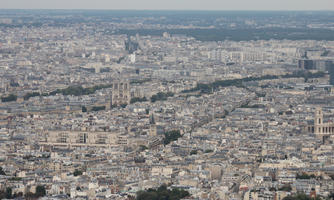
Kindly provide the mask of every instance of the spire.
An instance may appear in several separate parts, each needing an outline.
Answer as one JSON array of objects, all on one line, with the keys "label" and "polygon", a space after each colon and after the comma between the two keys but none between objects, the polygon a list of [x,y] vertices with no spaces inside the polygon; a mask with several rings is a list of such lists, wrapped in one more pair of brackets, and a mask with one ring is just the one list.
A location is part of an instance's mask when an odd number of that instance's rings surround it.
[{"label": "spire", "polygon": [[153,113],[150,115],[149,121],[150,119],[150,124],[155,124],[155,121]]}]

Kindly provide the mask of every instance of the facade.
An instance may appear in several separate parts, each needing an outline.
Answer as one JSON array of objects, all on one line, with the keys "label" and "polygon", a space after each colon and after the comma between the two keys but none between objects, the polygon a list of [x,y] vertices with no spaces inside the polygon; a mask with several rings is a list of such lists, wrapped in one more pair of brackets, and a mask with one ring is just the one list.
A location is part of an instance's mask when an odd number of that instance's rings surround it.
[{"label": "facade", "polygon": [[321,60],[317,59],[311,60],[308,59],[298,60],[298,68],[308,70],[312,70],[329,71],[329,73],[332,67],[333,63],[333,61],[331,60]]},{"label": "facade", "polygon": [[334,85],[334,62],[331,62],[330,66],[328,63],[329,68],[328,66],[328,70],[330,77],[330,82],[329,80],[330,84],[330,85]]},{"label": "facade", "polygon": [[50,131],[46,133],[44,141],[40,142],[41,145],[46,146],[54,146],[77,147],[84,146],[91,147],[109,147],[123,145],[127,145],[127,138],[121,137],[116,133],[108,132],[100,132],[80,131]]},{"label": "facade", "polygon": [[125,104],[129,104],[131,99],[130,90],[130,83],[127,81],[121,82],[122,81],[118,82],[114,82],[113,84],[112,93],[111,105],[115,105],[117,106]]},{"label": "facade", "polygon": [[334,133],[334,123],[324,123],[323,120],[323,113],[321,108],[317,108],[316,110],[314,124],[314,133],[317,135],[329,135],[333,133]]},{"label": "facade", "polygon": [[298,63],[298,68],[302,69],[311,70],[311,69],[315,69],[315,68],[313,60],[308,60],[302,59],[304,60],[299,60]]},{"label": "facade", "polygon": [[323,112],[321,108],[317,108],[315,112],[313,125],[311,125],[307,126],[306,131],[310,133],[314,133],[318,138],[324,139],[329,137],[330,135],[334,135],[334,123],[324,123],[324,119]]}]

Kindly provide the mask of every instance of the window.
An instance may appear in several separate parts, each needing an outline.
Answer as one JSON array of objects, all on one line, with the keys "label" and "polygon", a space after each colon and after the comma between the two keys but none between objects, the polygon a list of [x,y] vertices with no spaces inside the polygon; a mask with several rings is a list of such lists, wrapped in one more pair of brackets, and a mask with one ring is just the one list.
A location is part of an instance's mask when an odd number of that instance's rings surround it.
[{"label": "window", "polygon": [[62,143],[67,143],[68,134],[65,132],[61,132],[63,133],[59,133],[58,136],[57,142]]}]

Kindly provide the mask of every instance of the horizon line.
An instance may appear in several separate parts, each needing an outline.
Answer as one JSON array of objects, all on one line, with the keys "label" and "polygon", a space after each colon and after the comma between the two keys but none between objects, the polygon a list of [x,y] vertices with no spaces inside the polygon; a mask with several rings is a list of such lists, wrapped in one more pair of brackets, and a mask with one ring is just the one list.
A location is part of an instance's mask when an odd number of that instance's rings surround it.
[{"label": "horizon line", "polygon": [[0,8],[0,10],[28,10],[26,11],[33,10],[66,10],[71,11],[69,10],[78,11],[183,11],[187,12],[191,11],[208,12],[227,12],[225,11],[232,12],[248,12],[246,11],[255,12],[334,12],[334,9],[330,10],[330,9],[307,10],[301,10],[287,9],[275,10],[269,9],[267,10],[263,9],[259,10],[251,9],[247,10],[241,9],[242,10],[232,9],[219,10],[213,9],[202,9],[204,10],[196,9],[120,9],[115,9],[95,8],[92,9],[88,8]]}]

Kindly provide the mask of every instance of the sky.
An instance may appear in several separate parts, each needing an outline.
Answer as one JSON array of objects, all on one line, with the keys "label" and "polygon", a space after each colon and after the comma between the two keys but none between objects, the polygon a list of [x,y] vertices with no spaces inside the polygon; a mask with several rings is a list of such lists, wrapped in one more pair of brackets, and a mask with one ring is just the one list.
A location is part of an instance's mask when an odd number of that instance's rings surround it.
[{"label": "sky", "polygon": [[115,10],[113,9],[138,10],[334,10],[334,0],[0,0],[0,9],[108,9]]}]

